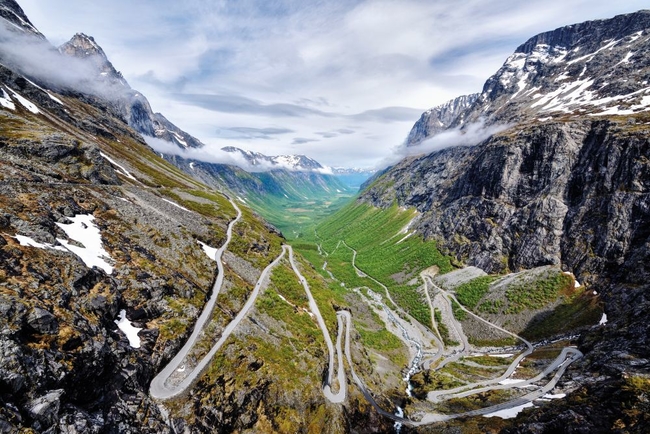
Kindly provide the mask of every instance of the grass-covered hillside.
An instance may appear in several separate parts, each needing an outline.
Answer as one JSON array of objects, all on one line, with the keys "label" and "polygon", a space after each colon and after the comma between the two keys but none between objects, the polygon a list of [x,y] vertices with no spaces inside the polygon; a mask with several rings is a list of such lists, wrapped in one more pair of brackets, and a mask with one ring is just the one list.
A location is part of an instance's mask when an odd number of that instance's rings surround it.
[{"label": "grass-covered hillside", "polygon": [[[435,266],[443,273],[453,270],[450,259],[439,252],[434,242],[424,240],[409,230],[409,224],[417,215],[416,211],[395,207],[383,210],[364,204],[352,203],[321,222],[311,232],[307,232],[293,244],[318,268],[322,269],[326,260],[327,268],[335,277],[351,287],[366,286],[383,293],[382,284],[387,287],[393,300],[423,324],[430,324],[430,316],[423,294],[417,289],[420,284],[419,273],[428,267]],[[358,273],[352,266],[354,251],[357,251],[354,265],[359,268]]]}]

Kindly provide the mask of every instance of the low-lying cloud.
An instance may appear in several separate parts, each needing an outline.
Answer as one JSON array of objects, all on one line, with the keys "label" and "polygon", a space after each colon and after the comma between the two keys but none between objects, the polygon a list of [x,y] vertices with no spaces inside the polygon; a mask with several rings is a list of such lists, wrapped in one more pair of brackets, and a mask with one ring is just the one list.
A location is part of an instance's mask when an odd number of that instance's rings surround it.
[{"label": "low-lying cloud", "polygon": [[[256,165],[251,164],[240,152],[227,152],[215,146],[207,145],[201,148],[192,148],[182,149],[173,143],[160,139],[148,136],[143,136],[147,144],[157,152],[164,154],[177,156],[188,160],[192,160],[215,164],[223,164],[236,166],[248,172],[267,172],[273,170],[283,169],[288,170],[300,170],[293,167],[280,164],[275,164],[258,158]],[[332,174],[331,168],[327,167],[313,170],[325,174]]]},{"label": "low-lying cloud", "polygon": [[62,54],[46,40],[34,35],[11,29],[4,22],[0,22],[0,61],[9,68],[16,69],[26,76],[48,86],[53,90],[61,91],[72,90],[100,96],[104,98],[113,99],[121,96],[130,89],[125,82],[118,82],[100,79],[99,71],[97,67],[96,58],[90,57],[82,59]]},{"label": "low-lying cloud", "polygon": [[395,149],[392,155],[383,161],[380,165],[381,168],[395,164],[404,158],[411,156],[430,154],[436,152],[452,147],[458,147],[463,146],[467,147],[476,145],[487,139],[493,135],[509,128],[509,124],[493,125],[485,126],[485,122],[482,118],[480,121],[444,131],[437,134],[429,138],[414,146],[408,146],[404,143]]},{"label": "low-lying cloud", "polygon": [[227,139],[260,139],[269,140],[274,138],[279,135],[294,133],[294,130],[287,128],[281,128],[271,127],[265,128],[243,127],[230,127],[228,128],[224,128],[217,130],[217,134],[222,138]]}]

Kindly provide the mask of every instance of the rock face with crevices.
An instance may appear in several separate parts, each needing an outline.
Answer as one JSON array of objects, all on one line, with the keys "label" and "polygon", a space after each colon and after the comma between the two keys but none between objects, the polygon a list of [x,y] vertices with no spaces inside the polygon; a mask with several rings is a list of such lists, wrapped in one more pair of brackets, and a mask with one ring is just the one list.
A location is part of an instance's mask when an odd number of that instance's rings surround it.
[{"label": "rock face with crevices", "polygon": [[[547,265],[559,265],[600,294],[609,320],[607,326],[584,335],[582,343],[587,358],[579,366],[588,376],[577,375],[583,385],[579,396],[595,393],[594,403],[576,408],[572,400],[552,406],[566,421],[549,423],[550,417],[536,416],[535,424],[523,425],[512,432],[568,432],[578,425],[590,432],[608,432],[618,425],[639,433],[641,418],[621,416],[625,405],[638,409],[647,397],[650,352],[641,343],[650,337],[645,317],[650,309],[650,74],[650,10],[632,14],[564,27],[535,36],[520,46],[497,73],[488,79],[476,101],[449,123],[445,131],[458,130],[459,138],[469,125],[500,126],[500,131],[471,146],[451,147],[401,161],[373,180],[359,200],[382,208],[396,204],[415,208],[421,213],[411,228],[426,238],[436,240],[440,249],[465,263],[495,274]],[[597,399],[608,399],[597,390],[599,384],[626,389],[626,404],[613,400],[609,415],[593,411]],[[420,121],[410,135],[425,138]],[[417,141],[410,146],[417,151]]]}]

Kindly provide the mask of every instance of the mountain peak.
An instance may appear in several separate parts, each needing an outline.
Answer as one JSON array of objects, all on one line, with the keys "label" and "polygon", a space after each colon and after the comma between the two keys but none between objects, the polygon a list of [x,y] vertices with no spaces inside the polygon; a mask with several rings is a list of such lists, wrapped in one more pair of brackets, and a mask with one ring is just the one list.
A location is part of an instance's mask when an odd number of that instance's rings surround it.
[{"label": "mountain peak", "polygon": [[295,171],[310,171],[329,172],[329,170],[313,159],[304,155],[289,155],[267,156],[258,152],[254,152],[231,146],[222,148],[222,151],[234,154],[239,154],[252,166],[265,167],[272,170],[277,169],[285,169]]},{"label": "mountain peak", "polygon": [[35,27],[30,21],[22,9],[16,1],[12,0],[0,0],[0,17],[3,18],[15,28],[28,33],[44,38],[44,37]]},{"label": "mountain peak", "polygon": [[101,79],[118,82],[124,86],[129,87],[127,83],[120,72],[116,70],[101,47],[97,43],[93,37],[82,33],[77,33],[67,42],[61,45],[58,49],[60,53],[73,57],[81,59],[87,59],[93,63]]},{"label": "mountain peak", "polygon": [[83,33],[76,33],[70,40],[59,47],[59,51],[64,52],[66,54],[81,58],[97,55],[101,56],[103,59],[108,60],[103,50],[96,42],[94,38]]},{"label": "mountain peak", "polygon": [[441,108],[453,104],[455,100],[426,112],[414,126],[407,140],[408,147],[416,145],[425,139],[449,128],[463,127],[470,124],[507,125],[523,121],[540,122],[569,116],[584,117],[615,115],[629,115],[650,110],[650,62],[646,54],[650,48],[650,10],[643,10],[635,13],[616,16],[610,19],[589,21],[566,26],[534,36],[518,47],[498,71],[487,80],[480,95],[467,105],[456,104],[460,110],[449,110],[455,118],[446,122],[439,119]]}]

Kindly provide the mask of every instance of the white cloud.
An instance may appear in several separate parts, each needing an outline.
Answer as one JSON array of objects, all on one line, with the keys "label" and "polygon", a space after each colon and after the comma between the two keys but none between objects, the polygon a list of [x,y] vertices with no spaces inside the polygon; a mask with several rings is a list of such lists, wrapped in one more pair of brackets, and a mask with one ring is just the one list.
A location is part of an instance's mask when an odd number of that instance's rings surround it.
[{"label": "white cloud", "polygon": [[[92,35],[132,86],[147,95],[154,109],[185,130],[217,148],[226,145],[216,131],[236,127],[289,129],[295,133],[242,140],[241,146],[271,154],[285,153],[300,146],[300,151],[328,165],[372,165],[390,153],[396,144],[400,144],[417,118],[387,124],[380,118],[351,119],[346,117],[392,107],[429,108],[456,96],[479,91],[483,83],[517,46],[536,33],[588,19],[605,18],[647,7],[647,1],[612,2],[608,0],[550,0],[532,3],[521,0],[496,0],[487,5],[483,0],[403,0],[399,1],[375,0],[306,2],[301,0],[243,1],[190,0],[182,2],[163,0],[134,2],[126,0],[19,0],[29,17],[46,36],[59,44],[78,31]],[[200,106],[200,100],[177,99],[174,95],[224,95],[256,102],[262,107],[286,105],[314,111],[304,116],[272,116],[267,112],[216,112]],[[325,137],[319,133],[349,127],[353,122],[356,134]],[[291,145],[296,138],[321,140]],[[318,111],[335,113],[341,117],[324,118]]]},{"label": "white cloud", "polygon": [[376,166],[377,169],[381,169],[397,163],[404,158],[411,156],[424,155],[433,153],[450,147],[461,146],[473,146],[487,139],[491,136],[500,132],[508,129],[511,125],[491,125],[486,127],[482,119],[478,122],[474,123],[442,132],[421,142],[415,146],[407,146],[405,141],[392,149],[392,153],[380,161]]}]

